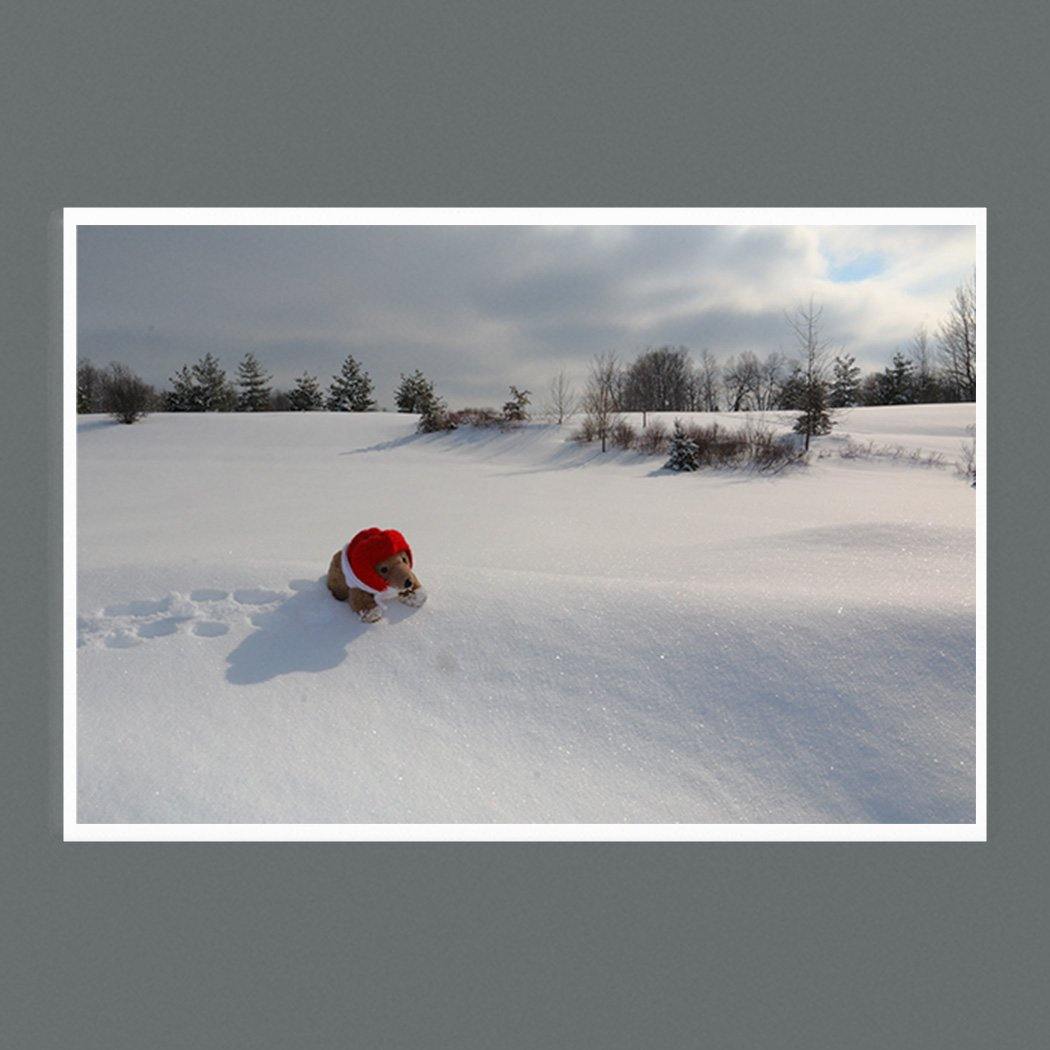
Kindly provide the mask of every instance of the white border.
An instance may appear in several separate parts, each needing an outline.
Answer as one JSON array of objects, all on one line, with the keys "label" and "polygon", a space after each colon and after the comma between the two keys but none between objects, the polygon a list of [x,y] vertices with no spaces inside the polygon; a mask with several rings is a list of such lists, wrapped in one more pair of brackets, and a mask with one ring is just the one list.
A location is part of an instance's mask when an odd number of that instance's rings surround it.
[{"label": "white border", "polygon": [[[63,210],[63,793],[63,835],[65,841],[703,841],[866,841],[987,842],[986,553],[986,208],[170,208],[73,208]],[[138,225],[652,225],[975,226],[976,239],[978,392],[977,397],[977,464],[976,821],[972,824],[241,824],[87,824],[76,820],[76,404],[76,232],[79,225],[133,226]]]}]

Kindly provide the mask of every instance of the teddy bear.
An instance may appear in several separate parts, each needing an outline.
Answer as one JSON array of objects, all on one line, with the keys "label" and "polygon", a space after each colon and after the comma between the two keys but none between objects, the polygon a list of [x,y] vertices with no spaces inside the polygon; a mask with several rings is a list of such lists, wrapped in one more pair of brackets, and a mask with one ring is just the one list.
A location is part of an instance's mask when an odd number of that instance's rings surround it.
[{"label": "teddy bear", "polygon": [[358,532],[345,547],[335,552],[330,562],[327,575],[327,585],[335,600],[347,601],[364,622],[371,623],[381,620],[383,613],[379,603],[395,598],[412,607],[419,607],[426,601],[426,594],[414,572],[412,552],[403,535],[396,530],[371,527]]}]

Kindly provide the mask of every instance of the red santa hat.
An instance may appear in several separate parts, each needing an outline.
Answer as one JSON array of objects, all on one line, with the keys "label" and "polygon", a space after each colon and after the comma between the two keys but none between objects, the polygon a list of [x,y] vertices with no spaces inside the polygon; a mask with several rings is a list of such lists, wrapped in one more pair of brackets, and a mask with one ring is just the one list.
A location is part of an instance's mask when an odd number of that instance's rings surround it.
[{"label": "red santa hat", "polygon": [[404,537],[400,532],[391,529],[383,530],[373,527],[361,531],[354,536],[346,547],[346,559],[353,574],[360,581],[376,592],[385,591],[389,582],[375,570],[376,564],[401,552],[407,553],[410,567],[413,563],[412,552]]}]

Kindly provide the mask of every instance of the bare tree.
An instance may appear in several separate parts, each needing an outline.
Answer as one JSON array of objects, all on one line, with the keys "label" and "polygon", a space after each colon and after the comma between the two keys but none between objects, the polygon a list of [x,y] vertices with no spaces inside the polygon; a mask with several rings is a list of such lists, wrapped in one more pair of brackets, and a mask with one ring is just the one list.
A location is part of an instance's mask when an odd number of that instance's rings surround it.
[{"label": "bare tree", "polygon": [[745,351],[738,357],[732,357],[727,360],[723,372],[723,376],[729,410],[734,412],[746,410],[751,407],[758,390],[761,367],[757,357],[752,351]]},{"label": "bare tree", "polygon": [[785,356],[777,350],[768,354],[764,361],[760,362],[758,366],[754,399],[756,409],[766,411],[773,409],[778,402],[782,385],[786,375],[787,362]]},{"label": "bare tree", "polygon": [[548,400],[545,413],[554,418],[559,425],[573,416],[577,409],[578,401],[575,390],[563,369],[551,380],[548,390]]},{"label": "bare tree", "polygon": [[928,403],[938,400],[938,385],[933,350],[931,346],[927,329],[925,324],[921,324],[916,330],[908,347],[908,353],[913,366],[913,381],[916,400],[921,403]]},{"label": "bare tree", "polygon": [[976,294],[974,278],[956,288],[948,316],[938,331],[939,349],[947,384],[955,400],[972,401],[976,399]]},{"label": "bare tree", "polygon": [[624,370],[621,406],[625,411],[642,411],[644,424],[647,411],[683,411],[690,407],[693,382],[693,366],[685,347],[664,346],[654,349],[648,349],[642,353]]},{"label": "bare tree", "polygon": [[823,337],[821,327],[823,307],[815,305],[812,295],[807,305],[798,306],[794,312],[786,315],[788,323],[796,337],[798,345],[798,378],[801,382],[802,414],[797,421],[794,429],[805,436],[805,450],[809,449],[811,436],[829,433],[832,424],[827,402],[828,390],[827,376],[830,342]]},{"label": "bare tree", "polygon": [[156,395],[153,388],[139,377],[126,365],[114,361],[101,375],[101,405],[116,420],[125,424],[131,424],[147,414],[154,406]]},{"label": "bare tree", "polygon": [[602,452],[606,452],[609,433],[619,419],[619,399],[621,369],[615,354],[610,352],[598,355],[593,359],[582,401],[582,407],[587,417],[587,424],[602,444]]},{"label": "bare tree", "polygon": [[721,381],[719,365],[709,350],[704,349],[701,354],[699,363],[694,370],[694,409],[707,412],[718,412]]}]

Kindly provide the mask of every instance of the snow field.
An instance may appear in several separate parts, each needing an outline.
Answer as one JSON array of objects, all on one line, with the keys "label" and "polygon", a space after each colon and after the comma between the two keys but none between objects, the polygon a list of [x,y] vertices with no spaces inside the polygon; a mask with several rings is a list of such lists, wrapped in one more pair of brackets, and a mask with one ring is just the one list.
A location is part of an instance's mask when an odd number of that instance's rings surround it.
[{"label": "snow field", "polygon": [[[728,472],[674,476],[635,452],[606,455],[564,440],[569,428],[531,425],[510,433],[472,432],[416,437],[411,418],[389,414],[153,416],[131,428],[92,418],[80,422],[78,519],[78,794],[80,821],[309,822],[669,822],[972,821],[974,817],[974,495],[950,470],[833,457],[773,478]],[[385,623],[364,626],[322,585],[327,559],[355,531],[372,523],[405,531],[430,600],[418,611],[391,602]],[[973,415],[972,405],[852,410],[847,427],[853,436],[954,454]]]}]

